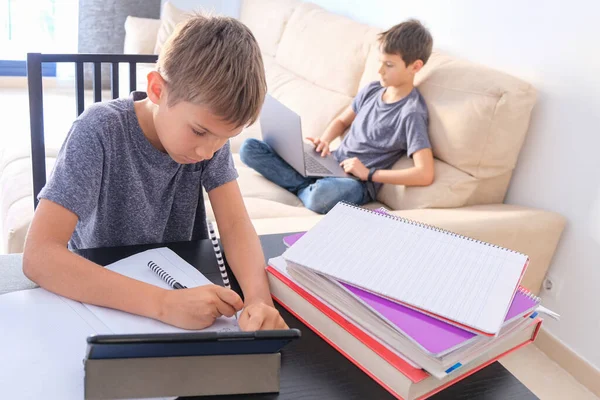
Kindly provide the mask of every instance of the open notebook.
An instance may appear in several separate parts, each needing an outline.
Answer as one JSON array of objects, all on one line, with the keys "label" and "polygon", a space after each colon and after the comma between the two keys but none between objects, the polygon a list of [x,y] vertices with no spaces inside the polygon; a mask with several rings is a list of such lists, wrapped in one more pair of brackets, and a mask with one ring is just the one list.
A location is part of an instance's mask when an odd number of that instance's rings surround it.
[{"label": "open notebook", "polygon": [[426,225],[398,217],[374,212],[345,203],[338,203],[327,215],[282,255],[288,263],[288,270],[305,269],[357,287],[476,333],[491,336],[499,333],[521,278],[528,264],[528,258],[523,254]]},{"label": "open notebook", "polygon": [[[174,252],[167,248],[159,248],[139,253],[107,266],[106,268],[135,279],[166,289],[172,288],[146,265],[152,260],[174,279],[188,288],[212,284],[203,274],[180,257]],[[84,304],[87,309],[106,325],[110,332],[122,334],[133,333],[158,333],[189,332],[189,330],[179,328],[151,319],[112,309],[92,305]],[[213,331],[228,331],[239,330],[235,318],[220,317],[208,330]]]},{"label": "open notebook", "polygon": [[[44,398],[48,396],[47,388],[52,386],[52,396],[63,399],[83,398],[84,370],[82,362],[86,353],[86,338],[93,334],[164,333],[185,331],[155,320],[111,309],[88,305],[59,296],[40,288],[0,295],[0,350],[3,360],[0,376],[3,398]],[[202,286],[211,283],[205,276],[168,248],[159,248],[136,254],[105,267],[135,279],[168,289],[168,285],[146,266],[149,261],[154,261],[174,278],[188,287]],[[223,317],[205,331],[228,331],[239,330],[236,319]],[[1,328],[10,325],[10,330]],[[35,376],[35,385],[30,383]],[[20,342],[28,345],[20,347]]]}]

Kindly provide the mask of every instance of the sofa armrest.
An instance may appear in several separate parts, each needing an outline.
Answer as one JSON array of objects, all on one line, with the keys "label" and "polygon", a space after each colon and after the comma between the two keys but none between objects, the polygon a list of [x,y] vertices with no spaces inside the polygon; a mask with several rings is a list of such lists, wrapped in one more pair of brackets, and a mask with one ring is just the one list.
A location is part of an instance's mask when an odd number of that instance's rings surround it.
[{"label": "sofa armrest", "polygon": [[[529,256],[531,261],[521,284],[533,292],[538,293],[565,225],[565,220],[561,215],[551,212],[511,205],[501,204],[472,206],[452,209],[427,209],[392,211],[392,214],[431,225],[479,240],[487,242],[521,252]],[[304,216],[300,217],[254,219],[253,223],[258,233],[263,234],[303,231],[308,230],[320,220],[323,216]]]},{"label": "sofa armrest", "polygon": [[154,54],[154,50],[156,43],[158,32],[161,25],[160,19],[139,18],[137,17],[128,16],[125,22],[125,31],[124,54]]}]

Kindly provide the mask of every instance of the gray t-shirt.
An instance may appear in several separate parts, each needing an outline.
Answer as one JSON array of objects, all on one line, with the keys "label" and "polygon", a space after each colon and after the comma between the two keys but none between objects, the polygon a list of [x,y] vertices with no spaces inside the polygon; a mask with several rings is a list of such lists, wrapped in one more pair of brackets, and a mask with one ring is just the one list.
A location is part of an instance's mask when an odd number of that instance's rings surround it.
[{"label": "gray t-shirt", "polygon": [[94,104],[76,119],[59,153],[52,175],[38,197],[50,200],[74,212],[79,220],[69,243],[71,249],[102,247],[194,240],[206,237],[205,213],[201,185],[207,192],[238,177],[228,143],[215,153],[212,159],[189,165],[178,164],[169,155],[158,150],[148,141],[140,127],[134,108],[134,100],[143,99],[147,94],[135,91],[130,98]]},{"label": "gray t-shirt", "polygon": [[[405,98],[393,103],[383,103],[382,96],[385,90],[377,80],[362,88],[352,102],[352,108],[356,115],[350,130],[334,153],[335,158],[340,162],[348,158],[357,157],[367,168],[388,169],[402,156],[406,154],[410,157],[417,151],[431,146],[428,136],[428,113],[426,103],[416,87]],[[375,183],[370,189],[373,198],[383,184]]]}]

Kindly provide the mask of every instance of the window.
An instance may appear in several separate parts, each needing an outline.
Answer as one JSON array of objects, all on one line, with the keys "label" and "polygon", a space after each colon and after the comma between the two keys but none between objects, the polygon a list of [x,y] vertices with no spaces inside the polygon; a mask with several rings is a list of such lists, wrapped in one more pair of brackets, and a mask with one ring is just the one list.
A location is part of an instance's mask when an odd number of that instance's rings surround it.
[{"label": "window", "polygon": [[[26,53],[31,52],[54,52],[57,48],[56,22],[61,0],[0,0],[0,76],[26,76]],[[56,76],[56,64],[43,65],[42,71],[44,76]]]}]

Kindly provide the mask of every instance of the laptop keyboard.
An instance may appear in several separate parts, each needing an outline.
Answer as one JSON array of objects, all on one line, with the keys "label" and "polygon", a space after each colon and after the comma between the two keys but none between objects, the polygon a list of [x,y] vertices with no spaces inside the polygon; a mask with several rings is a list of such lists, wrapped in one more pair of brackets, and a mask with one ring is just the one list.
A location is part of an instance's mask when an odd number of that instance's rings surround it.
[{"label": "laptop keyboard", "polygon": [[311,174],[319,174],[332,175],[333,173],[328,169],[322,165],[317,161],[310,155],[304,152],[304,156],[306,171]]}]

